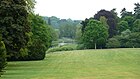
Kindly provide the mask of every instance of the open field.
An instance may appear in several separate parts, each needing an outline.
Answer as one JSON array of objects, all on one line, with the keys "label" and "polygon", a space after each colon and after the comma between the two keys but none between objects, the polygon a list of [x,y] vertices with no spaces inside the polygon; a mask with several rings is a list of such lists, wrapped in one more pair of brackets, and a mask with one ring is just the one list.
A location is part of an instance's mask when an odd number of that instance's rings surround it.
[{"label": "open field", "polygon": [[115,49],[95,50],[82,50],[59,52],[47,54],[45,59],[41,61],[31,61],[9,62],[7,67],[6,70],[5,68],[6,72],[0,79],[140,79],[140,49],[134,49]]}]

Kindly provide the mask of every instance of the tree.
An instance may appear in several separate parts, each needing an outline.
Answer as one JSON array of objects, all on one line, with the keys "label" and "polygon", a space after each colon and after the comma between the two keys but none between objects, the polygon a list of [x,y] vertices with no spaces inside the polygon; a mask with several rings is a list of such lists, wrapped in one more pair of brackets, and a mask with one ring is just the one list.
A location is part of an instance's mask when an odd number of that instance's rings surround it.
[{"label": "tree", "polygon": [[75,38],[76,28],[76,26],[70,23],[68,23],[66,22],[65,24],[61,25],[59,29],[60,31],[60,35],[61,39],[63,37],[71,38]]},{"label": "tree", "polygon": [[115,16],[112,12],[104,10],[100,10],[97,14],[94,15],[94,19],[99,20],[101,19],[99,18],[103,16],[107,19],[107,23],[109,26],[109,30],[108,28],[109,36],[110,38],[117,34],[117,20]]},{"label": "tree", "polygon": [[120,47],[125,48],[129,47],[125,44],[130,40],[129,38],[131,34],[131,31],[128,29],[126,30],[122,32],[121,31],[121,35],[118,35],[114,37],[115,39],[119,40],[120,44]]},{"label": "tree", "polygon": [[133,16],[124,16],[126,17],[122,18],[122,20],[127,22],[130,30],[132,30],[133,26],[134,18]]},{"label": "tree", "polygon": [[95,48],[96,50],[96,46],[98,48],[101,48],[105,46],[105,43],[108,37],[108,32],[106,27],[99,21],[92,19],[90,21],[89,19],[88,25],[86,27],[82,37],[82,41],[85,47],[85,48],[90,49]]},{"label": "tree", "polygon": [[[34,0],[26,0],[27,7],[27,11],[31,13],[33,13],[33,9],[35,5],[36,1]],[[23,1],[21,0],[20,0],[18,1]]]},{"label": "tree", "polygon": [[76,33],[75,38],[77,41],[78,43],[79,41],[80,40],[82,35],[82,32],[81,27],[82,29],[81,24],[78,24],[76,27]]},{"label": "tree", "polygon": [[110,12],[114,15],[117,23],[120,21],[120,17],[118,17],[118,13],[116,12],[116,8],[113,8]]},{"label": "tree", "polygon": [[0,27],[1,25],[0,29],[2,30],[2,42],[3,40],[7,51],[7,54],[10,56],[14,56],[18,57],[22,54],[20,52],[27,49],[25,49],[26,47],[30,37],[28,35],[29,32],[31,31],[30,26],[28,19],[28,15],[29,11],[28,11],[27,7],[29,4],[24,0],[0,0]]},{"label": "tree", "polygon": [[124,18],[126,16],[133,16],[132,12],[126,11],[126,7],[125,9],[124,7],[120,13],[121,13],[121,18]]},{"label": "tree", "polygon": [[50,33],[52,32],[52,28],[48,27],[50,26],[46,24],[46,23],[41,16],[37,15],[31,15],[31,19],[32,23],[31,28],[32,35],[31,36],[31,44],[32,45],[28,46],[28,55],[26,60],[40,60],[44,59],[46,50],[50,47],[52,41],[52,37]]},{"label": "tree", "polygon": [[136,19],[140,19],[140,4],[138,3],[133,4],[135,5],[134,11],[135,13],[134,14]]},{"label": "tree", "polygon": [[126,30],[127,29],[129,29],[128,22],[126,21],[122,21],[118,23],[119,28],[118,26],[119,33],[120,33]]},{"label": "tree", "polygon": [[50,30],[50,33],[52,37],[51,36],[52,40],[53,41],[57,41],[59,39],[60,33],[59,29],[55,29],[51,26],[49,26]]},{"label": "tree", "polygon": [[82,30],[81,28],[82,32],[82,35],[84,33],[85,29],[88,24],[89,20],[94,19],[92,18],[86,19],[88,18],[86,18],[85,20],[81,22],[82,26]]},{"label": "tree", "polygon": [[134,23],[133,22],[133,26],[132,31],[135,32],[140,32],[140,19],[136,19]]},{"label": "tree", "polygon": [[58,29],[59,27],[59,21],[60,19],[54,16],[50,17],[48,19],[48,24],[52,26],[54,28]]}]

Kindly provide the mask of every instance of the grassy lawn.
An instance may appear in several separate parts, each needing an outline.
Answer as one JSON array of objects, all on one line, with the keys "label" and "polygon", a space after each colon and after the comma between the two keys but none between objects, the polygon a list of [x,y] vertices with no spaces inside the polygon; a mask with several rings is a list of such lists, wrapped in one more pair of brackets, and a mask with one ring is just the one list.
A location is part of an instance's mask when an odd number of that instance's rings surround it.
[{"label": "grassy lawn", "polygon": [[80,50],[64,52],[59,52],[47,54],[45,59],[41,61],[32,61],[14,62],[9,62],[7,67],[6,70],[5,68],[6,72],[0,79],[140,79],[140,49],[106,49],[104,50]]}]

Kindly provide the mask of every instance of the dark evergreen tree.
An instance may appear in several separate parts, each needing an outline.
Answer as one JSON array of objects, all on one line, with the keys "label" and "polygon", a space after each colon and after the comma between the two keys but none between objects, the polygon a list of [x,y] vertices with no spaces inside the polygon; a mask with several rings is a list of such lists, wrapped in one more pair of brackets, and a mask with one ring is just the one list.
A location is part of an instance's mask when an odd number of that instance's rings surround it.
[{"label": "dark evergreen tree", "polygon": [[0,27],[1,25],[0,29],[2,30],[2,41],[4,41],[7,52],[8,57],[9,56],[13,56],[17,57],[21,55],[20,52],[22,49],[23,51],[26,46],[29,40],[28,32],[29,33],[31,31],[29,26],[28,17],[29,7],[27,10],[27,8],[29,5],[28,1],[32,2],[30,0],[26,1],[27,0],[0,0]]},{"label": "dark evergreen tree", "polygon": [[134,14],[136,19],[140,19],[140,4],[138,3],[133,4],[135,5],[134,11],[135,13]]},{"label": "dark evergreen tree", "polygon": [[133,16],[133,13],[125,10],[127,9],[125,8],[124,7],[120,13],[121,13],[121,18],[124,18],[126,16]]},{"label": "dark evergreen tree", "polygon": [[81,28],[82,32],[83,33],[84,33],[86,26],[87,26],[90,19],[94,19],[92,18],[88,19],[86,18],[85,20],[81,22],[82,26],[82,30]]}]

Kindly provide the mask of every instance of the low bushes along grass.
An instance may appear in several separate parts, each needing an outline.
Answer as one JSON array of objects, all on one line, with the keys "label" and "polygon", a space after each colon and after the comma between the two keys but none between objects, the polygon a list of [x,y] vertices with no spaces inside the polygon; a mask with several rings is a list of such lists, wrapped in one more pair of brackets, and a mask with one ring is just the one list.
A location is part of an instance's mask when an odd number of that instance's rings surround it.
[{"label": "low bushes along grass", "polygon": [[77,49],[77,45],[75,44],[67,44],[67,45],[55,47],[48,49],[47,53],[60,51],[65,51],[76,50]]}]

